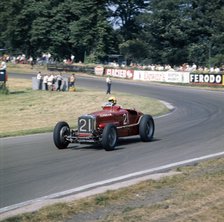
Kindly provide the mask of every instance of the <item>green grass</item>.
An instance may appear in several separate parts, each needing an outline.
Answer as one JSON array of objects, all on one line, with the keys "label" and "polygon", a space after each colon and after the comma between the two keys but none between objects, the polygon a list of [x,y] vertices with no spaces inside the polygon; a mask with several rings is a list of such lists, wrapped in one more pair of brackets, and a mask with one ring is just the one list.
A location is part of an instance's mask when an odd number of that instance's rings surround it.
[{"label": "green grass", "polygon": [[[101,91],[95,90],[95,91],[77,87],[77,92],[60,92],[38,91],[31,90],[31,80],[21,79],[9,79],[8,86],[10,93],[7,95],[0,94],[0,112],[1,118],[0,122],[1,126],[0,131],[0,137],[22,135],[52,131],[57,122],[63,120],[68,122],[73,127],[77,126],[76,121],[80,115],[90,113],[102,109],[101,106],[104,102],[108,100],[108,96]],[[126,108],[134,108],[148,114],[157,115],[165,113],[169,111],[165,106],[165,105],[158,101],[147,97],[143,97],[117,92],[113,94],[117,99],[119,104]]]}]

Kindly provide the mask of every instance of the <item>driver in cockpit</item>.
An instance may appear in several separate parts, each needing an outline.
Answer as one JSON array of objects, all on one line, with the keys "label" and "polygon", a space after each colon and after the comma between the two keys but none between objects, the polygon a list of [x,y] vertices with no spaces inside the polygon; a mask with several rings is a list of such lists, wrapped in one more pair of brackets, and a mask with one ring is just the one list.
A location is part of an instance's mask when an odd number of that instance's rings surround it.
[{"label": "driver in cockpit", "polygon": [[109,97],[108,102],[112,103],[113,106],[116,105],[117,101],[115,97],[114,96],[110,96],[112,97]]},{"label": "driver in cockpit", "polygon": [[106,102],[101,106],[104,107],[112,107],[117,106],[116,103],[117,105],[117,101],[115,97],[114,96],[110,96],[112,97],[109,97],[108,102]]}]

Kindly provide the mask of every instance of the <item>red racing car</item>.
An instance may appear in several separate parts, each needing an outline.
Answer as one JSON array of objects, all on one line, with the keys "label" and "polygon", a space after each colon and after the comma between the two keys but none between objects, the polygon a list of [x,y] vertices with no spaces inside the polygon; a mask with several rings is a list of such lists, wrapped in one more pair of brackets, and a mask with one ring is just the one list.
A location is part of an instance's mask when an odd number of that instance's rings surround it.
[{"label": "red racing car", "polygon": [[155,129],[154,121],[151,115],[146,115],[134,109],[125,109],[120,106],[116,105],[116,99],[113,97],[109,102],[104,105],[101,111],[94,112],[89,114],[80,116],[78,119],[78,129],[70,129],[68,123],[63,121],[57,123],[54,129],[53,136],[54,144],[58,149],[62,149],[66,148],[71,143],[88,143],[101,144],[106,151],[110,151],[114,149],[118,141],[118,137],[124,137],[136,135],[140,135],[141,140],[145,142],[152,141]]}]

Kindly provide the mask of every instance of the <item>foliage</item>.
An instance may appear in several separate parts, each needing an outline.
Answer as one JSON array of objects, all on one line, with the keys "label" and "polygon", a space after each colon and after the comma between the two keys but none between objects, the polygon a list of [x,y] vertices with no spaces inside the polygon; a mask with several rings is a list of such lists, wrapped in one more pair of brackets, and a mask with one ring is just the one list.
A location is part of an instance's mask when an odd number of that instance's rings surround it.
[{"label": "foliage", "polygon": [[[84,60],[84,55],[94,53],[98,59],[102,59],[107,53],[110,53],[110,46],[112,27],[109,25],[108,16],[105,5],[107,1],[96,1],[86,0],[81,2],[77,0],[75,1],[69,0],[63,1],[43,0],[45,1],[29,0],[24,0],[17,6],[13,0],[0,2],[3,9],[3,14],[0,15],[1,20],[0,24],[2,28],[0,36],[0,47],[6,46],[11,52],[16,48],[18,53],[23,51],[27,56],[31,55],[34,57],[40,56],[44,52],[50,52],[54,58],[62,59],[63,58],[70,58],[71,54],[75,55],[76,61]],[[5,20],[9,15],[12,19]]]},{"label": "foliage", "polygon": [[137,22],[137,16],[141,14],[146,8],[148,4],[148,1],[140,0],[112,0],[110,2],[112,6],[113,10],[112,11],[112,16],[116,25],[116,26],[120,27],[120,32],[122,36],[125,41],[132,39],[135,39],[141,32],[141,27]]},{"label": "foliage", "polygon": [[143,42],[138,40],[129,40],[121,44],[120,45],[120,51],[123,56],[124,54],[124,56],[127,61],[131,61],[137,63],[141,63],[146,57],[147,59],[147,52],[148,52],[146,43]]},{"label": "foliage", "polygon": [[81,1],[77,0],[66,0],[62,1],[56,0],[0,0],[0,6],[1,10],[0,17],[0,48],[7,48],[10,54],[24,53],[28,56],[32,55],[35,58],[45,52],[51,53],[53,58],[60,60],[74,55],[77,62],[82,61],[101,62],[105,60],[107,54],[118,54],[122,53],[125,57],[133,62],[141,62],[146,61],[154,63],[177,65],[184,63],[195,63],[199,65],[220,66],[223,64],[224,45],[224,0],[219,0],[209,1],[203,0],[152,0],[148,1],[140,0],[85,0]]},{"label": "foliage", "polygon": [[223,54],[224,47],[223,43],[223,22],[224,16],[223,12],[224,8],[224,2],[217,0],[210,2],[203,0],[169,0],[163,1],[155,0],[151,0],[147,12],[142,15],[139,22],[144,26],[144,34],[142,40],[147,41],[151,48],[151,54],[150,56],[154,63],[163,63],[161,64],[169,63],[173,65],[177,64],[181,64],[185,62],[192,63],[196,63],[200,65],[205,65],[209,63],[210,58],[218,54]]}]

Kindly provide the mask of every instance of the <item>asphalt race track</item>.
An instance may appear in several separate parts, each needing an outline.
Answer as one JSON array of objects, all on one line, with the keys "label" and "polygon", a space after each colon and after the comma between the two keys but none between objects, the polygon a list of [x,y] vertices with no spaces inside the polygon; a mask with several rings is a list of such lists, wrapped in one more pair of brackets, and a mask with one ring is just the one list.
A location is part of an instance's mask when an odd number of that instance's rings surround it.
[{"label": "asphalt race track", "polygon": [[[51,133],[18,137],[0,139],[0,208],[1,208],[66,190],[109,179],[140,171],[142,171],[160,166],[224,151],[224,91],[213,91],[190,88],[160,85],[138,82],[113,80],[112,87],[112,91],[121,91],[156,98],[167,102],[173,105],[175,109],[172,113],[155,119],[155,124],[156,128],[154,141],[149,143],[144,143],[140,141],[138,137],[130,138],[121,140],[115,151],[107,152],[99,147],[72,145],[69,149],[63,150],[59,150],[54,146]],[[106,89],[105,78],[101,79],[86,77],[78,77],[77,85],[88,87],[92,89],[102,89],[104,94]],[[14,75],[19,78],[23,77],[30,78],[30,76]]]}]

